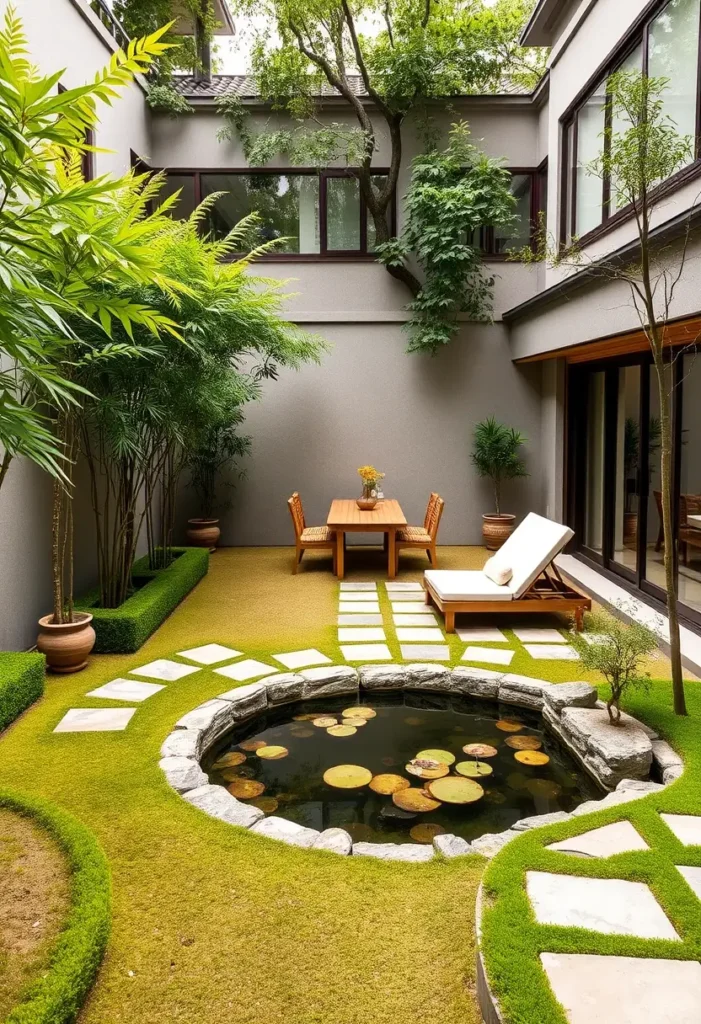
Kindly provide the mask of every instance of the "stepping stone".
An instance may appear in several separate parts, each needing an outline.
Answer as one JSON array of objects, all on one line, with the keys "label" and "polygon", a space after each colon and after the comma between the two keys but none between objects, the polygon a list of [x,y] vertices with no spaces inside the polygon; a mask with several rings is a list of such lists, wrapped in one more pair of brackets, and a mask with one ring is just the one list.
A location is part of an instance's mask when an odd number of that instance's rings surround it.
[{"label": "stepping stone", "polygon": [[424,592],[422,587],[418,590],[404,591],[393,591],[389,593],[390,600],[393,602],[400,603],[415,602],[421,598]]},{"label": "stepping stone", "polygon": [[299,651],[279,654],[272,657],[291,670],[316,665],[327,664],[331,664],[331,659],[315,649],[307,649]]},{"label": "stepping stone", "polygon": [[383,620],[381,613],[363,614],[349,614],[346,613],[337,615],[337,626],[382,626]]},{"label": "stepping stone", "polygon": [[245,660],[213,670],[218,674],[239,681],[245,681],[253,678],[272,674],[278,672],[279,670],[254,659],[245,659]]},{"label": "stepping stone", "polygon": [[357,583],[349,582],[342,582],[340,585],[340,591],[357,592],[377,592],[377,585],[373,582],[361,582]]},{"label": "stepping stone", "polygon": [[377,641],[383,641],[387,639],[383,628],[376,628],[369,627],[365,628],[338,628],[338,638],[339,642],[354,642]]},{"label": "stepping stone", "polygon": [[647,884],[616,879],[603,879],[561,875],[533,871],[527,873],[527,890],[538,923],[569,927],[585,928],[607,934],[626,935],[652,939],[656,938],[681,941]]},{"label": "stepping stone", "polygon": [[555,644],[526,644],[525,648],[529,655],[535,659],[546,660],[579,660],[579,656],[576,650],[563,643],[563,645]]},{"label": "stepping stone", "polygon": [[677,866],[677,870],[680,872],[699,900],[701,900],[701,867],[685,866]]},{"label": "stepping stone", "polygon": [[178,652],[178,656],[187,658],[202,665],[209,665],[228,660],[241,656],[242,652],[233,649],[217,643],[211,643],[209,644]]},{"label": "stepping stone", "polygon": [[341,645],[341,651],[344,657],[348,661],[358,661],[389,660],[393,659],[391,653],[387,645],[379,643],[377,644],[367,644],[345,645]]},{"label": "stepping stone", "polygon": [[423,588],[420,582],[387,582],[385,585],[387,590],[390,594],[396,592],[412,592],[423,591]]},{"label": "stepping stone", "polygon": [[582,954],[563,954],[541,953],[540,959],[556,998],[561,1003],[570,1024],[697,1024],[701,1018],[701,963],[689,961]]},{"label": "stepping stone", "polygon": [[547,846],[547,849],[586,857],[605,858],[630,851],[649,850],[648,846],[631,823],[626,820],[622,820],[584,833]]},{"label": "stepping stone", "polygon": [[379,603],[375,602],[371,603],[358,604],[350,603],[342,600],[339,604],[339,613],[346,614],[380,614],[380,608]]},{"label": "stepping stone", "polygon": [[438,627],[434,628],[406,628],[398,627],[396,631],[398,639],[405,642],[443,642],[445,638],[442,632]]},{"label": "stepping stone", "polygon": [[432,625],[437,625],[437,620],[432,612],[428,611],[427,614],[401,614],[397,613],[393,614],[393,621],[396,626],[410,626],[429,627]]},{"label": "stepping stone", "polygon": [[340,593],[339,598],[344,602],[360,603],[367,602],[377,602],[378,598],[377,592],[374,589],[372,592],[344,591]]},{"label": "stepping stone", "polygon": [[134,701],[141,702],[163,689],[163,685],[118,678],[86,694],[89,697],[104,698],[123,701]]},{"label": "stepping stone", "polygon": [[174,681],[201,670],[193,666],[183,665],[167,659],[158,659],[139,668],[129,670],[130,674],[142,675],[147,677],[165,681]]},{"label": "stepping stone", "polygon": [[54,733],[110,731],[121,731],[125,729],[137,708],[120,708],[110,707],[108,708],[70,709],[53,730]]},{"label": "stepping stone", "polygon": [[701,816],[668,814],[662,813],[661,818],[683,845],[688,846],[701,846]]},{"label": "stepping stone", "polygon": [[423,661],[449,661],[450,657],[449,646],[441,644],[400,644],[401,655],[404,660]]},{"label": "stepping stone", "polygon": [[489,642],[508,643],[509,641],[502,631],[496,628],[487,628],[471,627],[456,630],[457,634],[461,641],[468,643],[471,642]]},{"label": "stepping stone", "polygon": [[506,665],[510,665],[515,653],[513,650],[505,650],[497,648],[486,648],[475,646],[468,646],[462,657],[461,661],[472,661],[489,663]]},{"label": "stepping stone", "polygon": [[422,601],[408,601],[404,603],[396,602],[396,595],[392,595],[392,609],[393,613],[406,614],[424,614],[431,611],[431,607]]},{"label": "stepping stone", "polygon": [[513,630],[515,636],[524,643],[546,643],[551,644],[566,643],[567,639],[557,630],[552,628],[522,628]]},{"label": "stepping stone", "polygon": [[609,638],[601,634],[583,632],[579,634],[580,638],[590,645],[605,643]]}]

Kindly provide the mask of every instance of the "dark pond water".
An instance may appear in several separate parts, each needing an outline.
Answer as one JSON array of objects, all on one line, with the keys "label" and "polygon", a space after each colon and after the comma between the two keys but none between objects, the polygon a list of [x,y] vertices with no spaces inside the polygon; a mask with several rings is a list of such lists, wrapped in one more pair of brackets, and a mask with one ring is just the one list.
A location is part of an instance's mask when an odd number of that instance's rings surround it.
[{"label": "dark pond water", "polygon": [[[387,842],[413,841],[410,830],[420,824],[430,824],[469,840],[488,832],[503,831],[520,818],[560,810],[569,811],[585,800],[600,797],[602,793],[552,736],[541,728],[540,716],[511,707],[482,704],[460,697],[408,693],[376,694],[354,701],[353,696],[289,705],[260,716],[224,737],[203,763],[211,782],[231,788],[240,797],[242,779],[257,782],[255,798],[267,813],[275,813],[319,831],[334,826],[346,828],[356,841]],[[481,759],[493,772],[475,779],[484,788],[484,796],[470,804],[441,803],[437,808],[410,817],[395,806],[391,795],[380,795],[366,785],[356,789],[339,789],[327,784],[323,777],[326,770],[339,765],[357,765],[376,775],[392,773],[403,777],[419,790],[429,783],[406,772],[405,765],[421,751],[434,748],[455,755],[456,764],[476,759],[461,750],[466,744],[484,743],[496,748],[496,754]],[[307,721],[295,721],[295,715],[331,716],[341,723],[341,712],[355,705],[377,712],[351,736],[335,736]],[[521,737],[549,758],[548,764],[531,766],[520,762],[508,740]],[[251,748],[255,741],[286,748],[288,754],[273,760],[264,760]],[[514,723],[512,732],[502,731],[496,723],[505,720]],[[245,754],[245,762],[221,766],[221,761],[237,760]]]}]

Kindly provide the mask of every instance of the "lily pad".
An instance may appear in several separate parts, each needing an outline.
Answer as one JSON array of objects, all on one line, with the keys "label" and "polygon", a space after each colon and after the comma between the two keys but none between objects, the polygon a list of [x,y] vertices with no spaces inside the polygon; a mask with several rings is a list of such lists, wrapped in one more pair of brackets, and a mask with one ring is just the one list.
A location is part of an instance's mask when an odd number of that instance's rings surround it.
[{"label": "lily pad", "polygon": [[322,728],[327,729],[338,724],[338,721],[336,717],[326,716],[322,716],[312,719],[312,725],[318,728]]},{"label": "lily pad", "polygon": [[265,760],[277,760],[285,757],[290,753],[286,747],[277,745],[272,745],[270,746],[266,746],[257,750],[257,756]]},{"label": "lily pad", "polygon": [[428,795],[422,790],[411,787],[392,794],[392,800],[395,805],[404,811],[423,813],[433,811],[440,807],[440,801]]},{"label": "lily pad", "polygon": [[411,828],[409,835],[415,842],[425,844],[431,844],[435,836],[445,834],[445,830],[442,826],[432,823],[420,823]]},{"label": "lily pad", "polygon": [[293,722],[303,722],[312,721],[319,716],[318,712],[314,712],[312,713],[304,713],[293,716]]},{"label": "lily pad", "polygon": [[353,765],[339,765],[328,769],[324,773],[323,778],[326,784],[335,788],[348,789],[362,788],[370,783],[372,779],[372,774],[368,769],[361,766]]},{"label": "lily pad", "polygon": [[470,779],[459,776],[450,776],[427,783],[428,792],[436,799],[442,802],[453,804],[468,804],[473,803],[482,798],[485,790],[476,782]]},{"label": "lily pad", "polygon": [[464,761],[455,765],[455,771],[462,776],[470,778],[477,778],[481,776],[487,776],[493,774],[493,767],[485,762],[477,761]]},{"label": "lily pad", "polygon": [[255,776],[255,771],[251,766],[245,765],[241,765],[223,769],[219,773],[224,780],[231,781],[238,777],[250,778]]},{"label": "lily pad", "polygon": [[524,735],[526,736],[510,736],[505,741],[506,745],[516,750],[529,750],[533,751],[538,750],[542,747],[542,741],[536,737]]},{"label": "lily pad", "polygon": [[549,756],[540,751],[525,750],[517,751],[514,755],[515,759],[520,763],[529,766],[542,766],[548,764],[550,760]]},{"label": "lily pad", "polygon": [[405,769],[408,773],[427,780],[436,779],[443,777],[449,773],[449,766],[434,760],[428,759],[415,759],[405,764]]},{"label": "lily pad", "polygon": [[367,719],[362,718],[358,718],[344,717],[341,723],[344,726],[348,726],[352,727],[356,729],[367,725]]},{"label": "lily pad", "polygon": [[514,733],[521,731],[525,726],[521,723],[512,719],[501,719],[494,724],[496,724],[496,728],[503,732]]},{"label": "lily pad", "polygon": [[427,749],[419,752],[416,756],[415,760],[432,760],[450,766],[456,761],[456,757],[449,751],[437,749]]},{"label": "lily pad", "polygon": [[330,727],[326,730],[329,735],[337,737],[348,737],[356,734],[357,728],[353,726],[341,724]]},{"label": "lily pad", "polygon": [[525,775],[519,772],[513,772],[508,775],[506,779],[507,784],[512,790],[519,791],[524,789],[527,787],[528,779]]},{"label": "lily pad", "polygon": [[471,743],[463,746],[463,752],[480,759],[497,756],[498,752],[497,748],[489,744],[481,743]]},{"label": "lily pad", "polygon": [[377,712],[372,708],[360,705],[342,710],[342,717],[348,717],[370,719],[376,717]]},{"label": "lily pad", "polygon": [[249,800],[260,796],[264,791],[266,787],[263,783],[255,780],[239,778],[232,781],[227,788],[230,793],[237,798],[243,800]]},{"label": "lily pad", "polygon": [[379,774],[373,777],[369,785],[370,789],[379,794],[384,795],[390,795],[410,787],[410,782],[403,777],[395,774]]},{"label": "lily pad", "polygon": [[238,751],[231,751],[218,758],[216,762],[213,763],[212,768],[214,770],[220,770],[224,768],[237,766],[245,762],[247,758],[245,753]]},{"label": "lily pad", "polygon": [[257,807],[266,814],[273,814],[278,808],[279,802],[275,797],[269,796],[262,796],[250,801],[252,805]]},{"label": "lily pad", "polygon": [[500,790],[485,790],[485,802],[495,805],[501,805],[506,802],[507,798]]},{"label": "lily pad", "polygon": [[238,745],[243,751],[254,752],[263,747],[268,745],[266,740],[258,739],[249,739],[239,743]]}]

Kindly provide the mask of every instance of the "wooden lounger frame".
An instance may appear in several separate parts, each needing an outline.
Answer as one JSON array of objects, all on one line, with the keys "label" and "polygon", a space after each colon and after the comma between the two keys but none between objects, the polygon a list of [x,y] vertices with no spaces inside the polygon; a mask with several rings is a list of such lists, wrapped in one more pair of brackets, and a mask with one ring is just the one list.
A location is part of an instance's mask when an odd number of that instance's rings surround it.
[{"label": "wooden lounger frame", "polygon": [[432,586],[429,580],[424,577],[425,599],[426,604],[434,604],[444,616],[446,633],[455,633],[455,615],[462,613],[482,614],[489,613],[573,613],[576,631],[582,631],[584,612],[591,610],[591,599],[573,588],[563,580],[557,567],[552,563],[541,572],[522,597],[512,601],[468,600],[446,600],[440,597]]}]

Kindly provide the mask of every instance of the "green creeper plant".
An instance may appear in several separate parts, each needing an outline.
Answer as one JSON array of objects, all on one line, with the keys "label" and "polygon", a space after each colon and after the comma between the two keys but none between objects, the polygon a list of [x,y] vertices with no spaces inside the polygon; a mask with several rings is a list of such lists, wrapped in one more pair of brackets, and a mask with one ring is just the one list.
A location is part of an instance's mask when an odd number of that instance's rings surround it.
[{"label": "green creeper plant", "polygon": [[529,475],[519,453],[521,448],[527,441],[524,435],[512,428],[500,423],[493,416],[475,425],[472,461],[479,475],[492,481],[496,515],[501,514],[501,491],[504,480],[526,477]]}]

